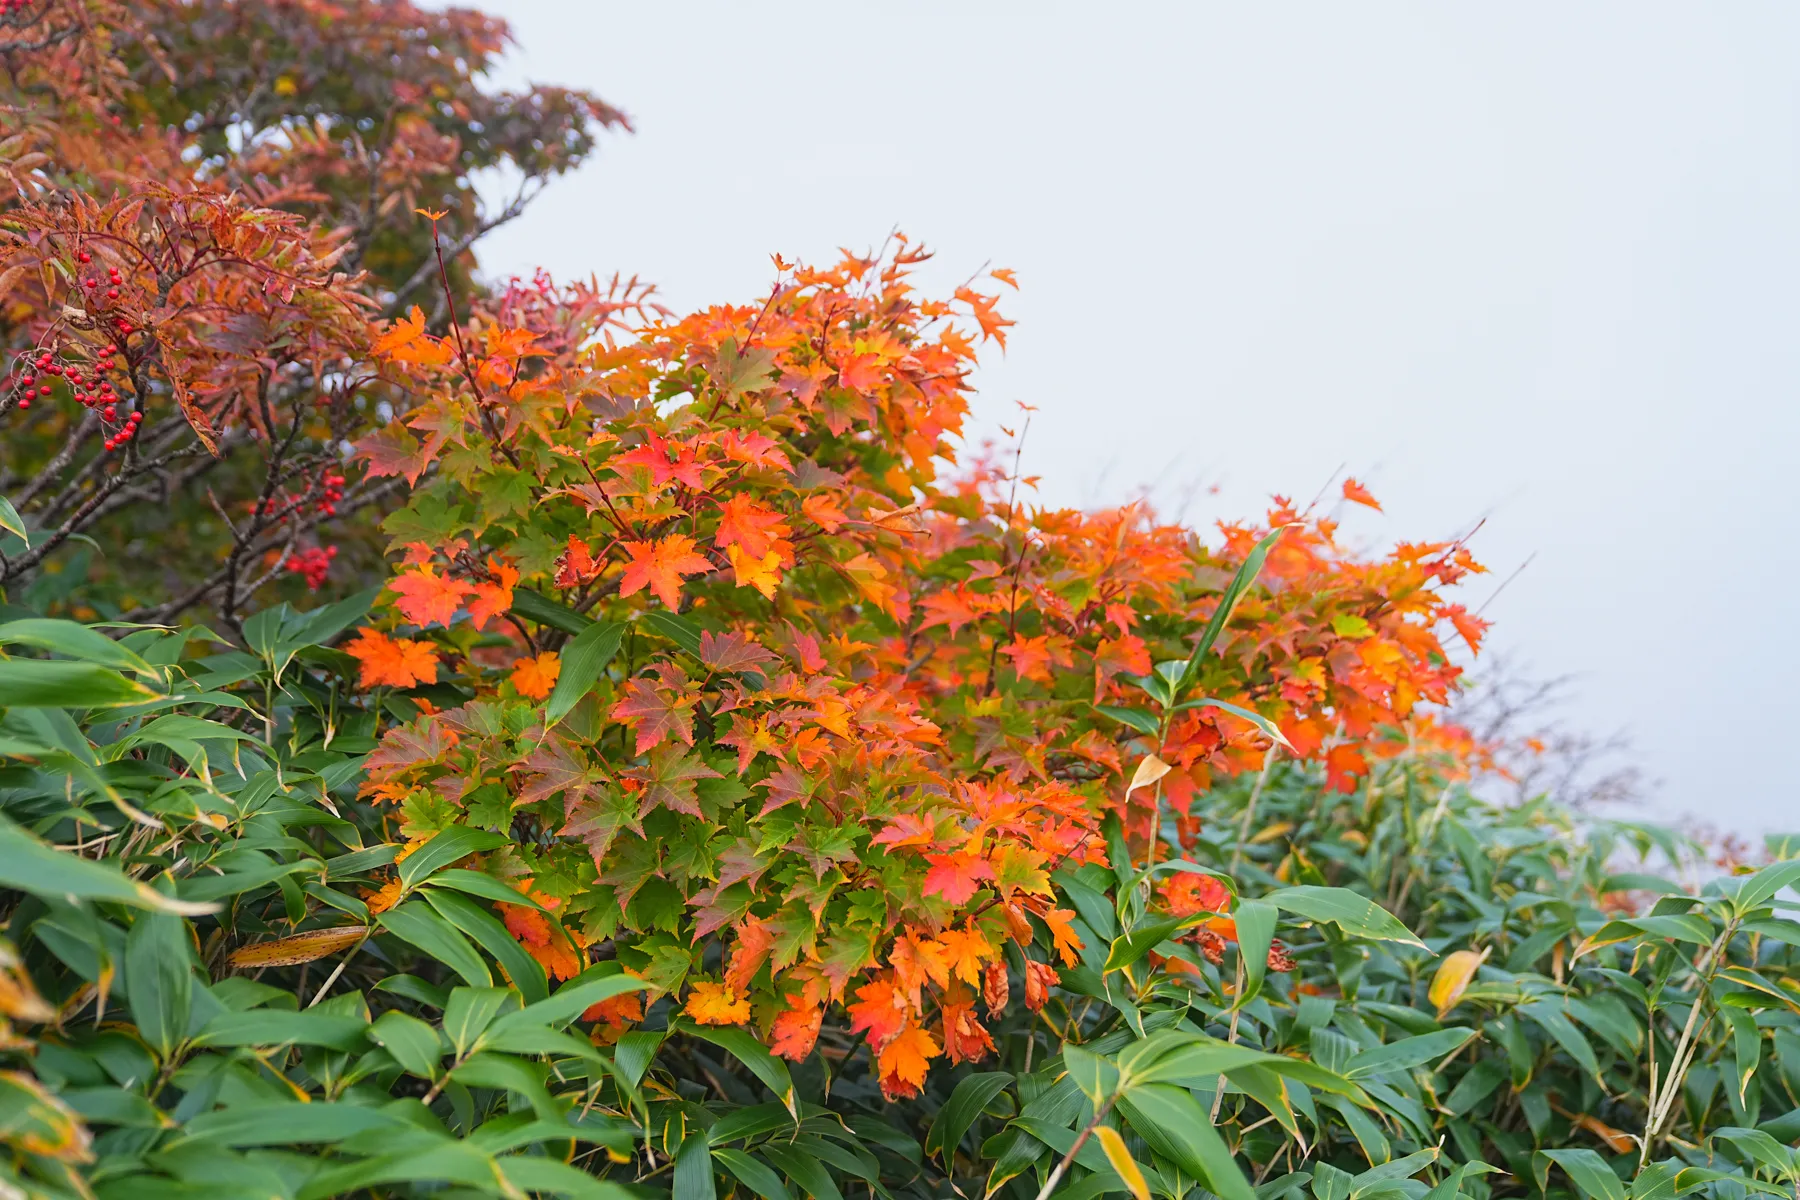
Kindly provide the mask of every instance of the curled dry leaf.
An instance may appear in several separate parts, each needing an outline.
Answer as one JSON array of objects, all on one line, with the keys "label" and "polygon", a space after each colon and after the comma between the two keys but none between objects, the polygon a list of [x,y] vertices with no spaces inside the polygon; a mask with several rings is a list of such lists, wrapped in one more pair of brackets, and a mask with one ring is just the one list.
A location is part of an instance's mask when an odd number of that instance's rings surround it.
[{"label": "curled dry leaf", "polygon": [[359,942],[370,931],[365,925],[349,925],[309,931],[287,937],[243,947],[229,955],[229,962],[235,967],[270,967],[299,965],[320,959]]},{"label": "curled dry leaf", "polygon": [[1127,798],[1139,788],[1149,786],[1159,780],[1171,770],[1170,766],[1152,753],[1140,762],[1126,791]]}]

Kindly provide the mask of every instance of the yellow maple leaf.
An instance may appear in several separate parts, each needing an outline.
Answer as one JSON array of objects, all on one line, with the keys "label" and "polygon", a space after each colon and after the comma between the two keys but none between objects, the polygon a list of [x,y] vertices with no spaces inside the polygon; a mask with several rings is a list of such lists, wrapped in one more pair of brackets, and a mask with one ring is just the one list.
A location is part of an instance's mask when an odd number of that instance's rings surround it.
[{"label": "yellow maple leaf", "polygon": [[700,1024],[721,1025],[743,1025],[750,1019],[750,1003],[748,997],[737,997],[721,983],[701,980],[692,986],[683,1012]]},{"label": "yellow maple leaf", "polygon": [[780,579],[778,568],[780,560],[779,554],[772,550],[758,558],[745,553],[739,545],[734,543],[727,547],[728,559],[735,572],[735,582],[738,587],[752,586],[767,598],[772,599]]}]

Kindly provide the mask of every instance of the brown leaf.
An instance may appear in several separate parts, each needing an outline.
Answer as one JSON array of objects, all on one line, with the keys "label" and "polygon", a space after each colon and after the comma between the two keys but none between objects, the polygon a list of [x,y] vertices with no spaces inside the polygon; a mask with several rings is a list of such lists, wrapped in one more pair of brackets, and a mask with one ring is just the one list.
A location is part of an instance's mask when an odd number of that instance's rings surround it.
[{"label": "brown leaf", "polygon": [[231,953],[228,960],[232,966],[242,968],[300,965],[321,959],[359,942],[369,931],[369,927],[362,925],[349,925],[309,931],[287,937],[245,946]]}]

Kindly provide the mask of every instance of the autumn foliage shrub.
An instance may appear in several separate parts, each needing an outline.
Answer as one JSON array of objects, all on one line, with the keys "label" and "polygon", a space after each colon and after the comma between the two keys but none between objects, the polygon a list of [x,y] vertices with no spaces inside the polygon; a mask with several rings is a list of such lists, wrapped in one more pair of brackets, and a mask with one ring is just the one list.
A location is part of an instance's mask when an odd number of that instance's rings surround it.
[{"label": "autumn foliage shrub", "polygon": [[[1800,878],[1793,838],[1770,839],[1767,865],[1706,861],[1693,844],[1648,826],[1578,817],[1542,799],[1495,808],[1469,792],[1497,751],[1456,724],[1453,705],[1487,628],[1457,587],[1482,569],[1460,541],[1360,553],[1338,537],[1340,503],[1380,507],[1353,478],[1325,510],[1277,498],[1263,519],[1193,531],[1141,505],[1077,511],[1038,504],[1019,446],[967,448],[976,357],[1006,345],[1005,269],[933,297],[916,285],[927,252],[903,236],[821,267],[776,260],[766,296],[678,316],[634,283],[476,282],[468,251],[622,117],[583,92],[482,86],[505,29],[480,13],[344,0],[26,0],[0,5],[0,55],[8,64],[0,265],[8,362],[0,500],[0,1194],[35,1197],[556,1195],[684,1200],[976,1196],[1366,1200],[1787,1195],[1800,1179],[1800,929],[1783,898]],[[526,186],[497,213],[477,205],[473,171],[511,165]],[[202,609],[211,624],[80,623],[95,614],[163,621]]]},{"label": "autumn foliage shrub", "polygon": [[[395,528],[386,628],[355,645],[366,685],[429,684],[430,711],[387,734],[363,789],[409,839],[464,825],[511,835],[488,865],[549,911],[520,910],[513,928],[553,975],[573,975],[600,944],[698,1024],[751,1027],[781,1056],[805,1059],[830,1011],[868,1039],[888,1095],[916,1095],[931,1061],[980,1061],[994,1049],[981,1017],[1018,1003],[1036,1011],[1083,945],[1052,878],[1125,852],[1137,860],[1191,848],[1213,782],[1262,768],[1273,739],[1299,759],[1324,763],[1330,789],[1352,792],[1376,758],[1422,742],[1458,746],[1459,733],[1430,714],[1458,684],[1443,635],[1479,640],[1482,627],[1445,590],[1477,566],[1460,544],[1407,545],[1372,563],[1342,552],[1331,520],[1278,503],[1263,526],[1228,526],[1216,547],[1138,506],[1099,512],[1042,509],[996,459],[956,462],[978,346],[1006,338],[997,294],[967,285],[942,301],[918,295],[910,278],[926,252],[897,237],[883,254],[815,268],[785,264],[765,300],[654,322],[629,339],[580,323],[486,324],[434,336],[417,315],[396,322],[373,346],[392,384],[416,397],[409,412],[358,445],[366,473],[419,481]],[[1214,952],[1231,934],[1226,888],[1199,874],[1161,892],[1172,915],[1222,914],[1196,934]],[[1223,622],[1187,673],[1200,698],[1154,717],[1145,698],[1168,694],[1210,618]],[[1225,599],[1226,584],[1254,552],[1266,585]],[[1102,819],[1117,810],[1124,836],[1110,851]],[[1008,946],[1023,970],[1021,995],[1006,984]]]}]

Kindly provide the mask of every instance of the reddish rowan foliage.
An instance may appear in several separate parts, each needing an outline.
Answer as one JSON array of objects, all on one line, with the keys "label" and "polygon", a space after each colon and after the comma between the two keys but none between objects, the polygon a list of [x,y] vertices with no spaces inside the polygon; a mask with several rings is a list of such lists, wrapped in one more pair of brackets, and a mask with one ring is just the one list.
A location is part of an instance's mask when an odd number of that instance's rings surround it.
[{"label": "reddish rowan foliage", "polygon": [[[144,618],[165,619],[202,602],[233,622],[263,586],[299,579],[312,591],[369,570],[370,552],[323,564],[339,540],[374,541],[369,520],[403,494],[399,479],[346,476],[343,450],[395,396],[370,367],[371,321],[423,302],[440,329],[452,308],[484,307],[541,320],[603,318],[600,290],[515,287],[488,298],[471,286],[467,250],[489,231],[517,217],[545,181],[585,158],[602,128],[625,126],[623,115],[588,94],[563,89],[491,90],[480,78],[508,42],[505,24],[474,11],[355,0],[151,0],[31,0],[0,12],[0,109],[0,205],[7,217],[0,248],[0,488],[31,534],[29,547],[0,545],[0,586],[17,586],[86,537],[99,547],[110,589],[87,588]],[[503,165],[519,172],[521,192],[497,210],[478,203],[477,173]],[[411,212],[423,203],[447,214],[440,227],[426,227]],[[432,235],[449,240],[441,267]]]}]

